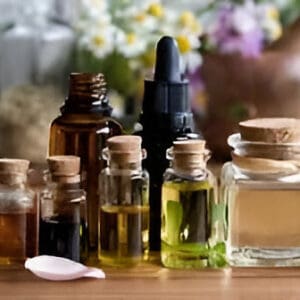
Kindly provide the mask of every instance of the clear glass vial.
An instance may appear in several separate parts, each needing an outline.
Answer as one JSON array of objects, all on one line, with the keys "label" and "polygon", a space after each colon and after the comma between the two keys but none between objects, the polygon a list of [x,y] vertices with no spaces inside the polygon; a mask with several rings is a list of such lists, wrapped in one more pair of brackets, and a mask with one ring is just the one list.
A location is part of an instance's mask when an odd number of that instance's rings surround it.
[{"label": "clear glass vial", "polygon": [[147,171],[143,170],[141,162],[146,155],[145,151],[141,149],[141,138],[137,136],[124,136],[113,137],[107,140],[108,147],[103,150],[103,158],[107,160],[108,166],[101,172],[100,179],[100,223],[99,258],[101,263],[105,265],[120,266],[132,266],[137,264],[146,259],[148,254],[149,226],[149,205],[148,200],[149,180]]},{"label": "clear glass vial", "polygon": [[167,157],[170,161],[170,167],[165,171],[162,189],[162,216],[161,239],[161,261],[164,266],[172,268],[189,268],[220,267],[226,265],[224,236],[225,230],[225,205],[218,202],[216,188],[216,181],[213,175],[206,167],[206,163],[210,156],[210,152],[205,147],[205,141],[201,140],[185,140],[173,142],[173,146],[167,150]]},{"label": "clear glass vial", "polygon": [[40,230],[40,237],[39,250],[40,254],[52,255],[69,258],[75,261],[84,261],[87,257],[87,231],[85,201],[85,191],[81,188],[80,173],[80,158],[76,156],[52,156],[48,158],[49,169],[45,173],[46,185],[45,189],[41,192],[41,207]]},{"label": "clear glass vial", "polygon": [[271,119],[258,119],[241,122],[240,127],[241,134],[234,134],[229,137],[228,142],[233,149],[232,160],[224,165],[221,178],[222,196],[227,205],[228,213],[228,228],[227,251],[230,263],[235,266],[295,266],[300,265],[300,172],[299,168],[300,150],[300,121],[293,119]]},{"label": "clear glass vial", "polygon": [[9,265],[17,263],[22,263],[28,257],[36,256],[38,252],[38,203],[36,195],[27,185],[27,174],[30,161],[18,159],[0,159],[0,265]]}]

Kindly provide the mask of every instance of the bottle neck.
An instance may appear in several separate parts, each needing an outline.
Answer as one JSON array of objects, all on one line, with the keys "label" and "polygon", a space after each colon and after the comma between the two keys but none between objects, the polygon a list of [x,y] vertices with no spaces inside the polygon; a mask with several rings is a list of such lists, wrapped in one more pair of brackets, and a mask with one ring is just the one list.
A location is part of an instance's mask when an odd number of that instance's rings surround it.
[{"label": "bottle neck", "polygon": [[0,172],[0,184],[2,185],[17,186],[21,187],[25,185],[27,181],[27,174],[21,173],[12,173]]},{"label": "bottle neck", "polygon": [[206,162],[204,161],[185,161],[183,162],[180,160],[173,159],[175,160],[171,161],[170,165],[173,169],[175,173],[179,175],[195,177],[196,176],[200,176],[206,173]]},{"label": "bottle neck", "polygon": [[118,170],[116,169],[122,170],[139,171],[143,170],[142,169],[142,165],[141,161],[130,162],[126,161],[121,161],[109,160],[108,162],[108,166],[111,170],[112,169]]},{"label": "bottle neck", "polygon": [[57,189],[62,190],[67,190],[80,189],[81,187],[81,180],[80,175],[68,176],[57,176],[52,174],[48,171],[46,171],[44,175],[46,182],[48,182],[50,184],[54,183],[55,184]]},{"label": "bottle neck", "polygon": [[70,75],[69,86],[69,93],[66,99],[64,104],[61,108],[61,113],[99,113],[105,116],[110,116],[112,109],[109,105],[109,102],[107,96],[107,92],[106,83],[103,74],[74,73]]}]

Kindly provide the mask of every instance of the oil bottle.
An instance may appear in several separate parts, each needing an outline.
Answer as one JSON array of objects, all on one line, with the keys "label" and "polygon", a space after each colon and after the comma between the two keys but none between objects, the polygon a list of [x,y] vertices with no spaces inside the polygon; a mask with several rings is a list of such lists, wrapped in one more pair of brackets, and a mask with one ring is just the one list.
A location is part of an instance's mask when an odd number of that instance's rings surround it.
[{"label": "oil bottle", "polygon": [[188,268],[221,267],[226,265],[225,248],[225,205],[217,200],[216,181],[213,175],[206,167],[206,163],[210,155],[209,151],[205,147],[205,141],[201,140],[187,140],[185,141],[175,141],[172,147],[167,150],[167,158],[171,161],[170,166],[164,173],[164,180],[162,188],[162,225],[161,238],[162,242],[161,259],[163,265],[172,268]]},{"label": "oil bottle", "polygon": [[103,156],[108,162],[108,167],[101,172],[100,179],[100,226],[99,257],[101,264],[115,266],[133,266],[147,259],[148,249],[149,219],[149,212],[148,191],[149,179],[147,171],[143,170],[141,160],[146,157],[145,151],[141,149],[141,138],[138,136],[124,136],[114,136],[107,141],[108,147],[103,150]]},{"label": "oil bottle", "polygon": [[27,181],[27,174],[29,165],[29,161],[21,159],[0,159],[0,265],[12,265],[20,263],[24,263],[25,258],[37,255],[38,251],[38,219],[39,213],[38,203],[36,195],[32,190],[28,188]]},{"label": "oil bottle", "polygon": [[49,155],[75,155],[81,157],[81,172],[83,180],[83,187],[87,193],[87,207],[88,235],[89,247],[91,251],[97,249],[98,233],[98,177],[100,172],[105,166],[104,161],[100,157],[101,150],[105,147],[107,138],[116,135],[121,134],[122,129],[119,123],[110,117],[112,111],[106,93],[107,92],[105,79],[103,74],[75,73],[70,74],[69,89],[69,94],[61,108],[61,114],[52,122],[50,130]]},{"label": "oil bottle", "polygon": [[85,191],[80,188],[80,158],[76,156],[52,156],[47,159],[49,168],[44,174],[46,183],[45,187],[41,192],[41,208],[40,229],[39,250],[40,254],[53,255],[68,258],[78,262],[83,261],[87,258],[87,245],[86,234],[87,228],[86,224]]}]

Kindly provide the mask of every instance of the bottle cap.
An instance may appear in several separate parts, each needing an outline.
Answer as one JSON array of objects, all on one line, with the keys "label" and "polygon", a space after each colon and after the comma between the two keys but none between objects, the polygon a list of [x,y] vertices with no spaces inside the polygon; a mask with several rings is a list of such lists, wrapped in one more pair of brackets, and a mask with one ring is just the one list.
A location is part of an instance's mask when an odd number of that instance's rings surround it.
[{"label": "bottle cap", "polygon": [[181,153],[194,154],[200,154],[204,152],[205,150],[206,141],[204,140],[194,139],[196,140],[188,140],[174,141],[173,144],[173,152],[177,153],[177,152]]},{"label": "bottle cap", "polygon": [[239,123],[240,132],[243,140],[257,142],[274,143],[278,144],[283,143],[293,143],[300,142],[300,120],[292,118],[262,118],[258,119],[254,119],[245,121]]},{"label": "bottle cap", "polygon": [[79,174],[80,170],[80,157],[76,156],[63,155],[61,156],[51,156],[47,159],[49,170],[53,176],[74,176]]},{"label": "bottle cap", "polygon": [[142,141],[141,137],[137,136],[126,135],[122,135],[120,136],[116,136],[112,137],[107,140],[107,144],[111,159],[120,163],[123,162],[136,162],[141,160],[141,155],[142,151],[141,147]]},{"label": "bottle cap", "polygon": [[206,163],[210,156],[210,151],[205,148],[205,144],[206,144],[205,140],[197,140],[193,140],[173,141],[173,147],[167,151],[167,157],[173,158],[174,162],[174,166],[181,169],[188,169],[203,168],[206,164]]},{"label": "bottle cap", "polygon": [[0,160],[0,172],[5,173],[19,173],[26,174],[28,170],[30,162],[28,160],[22,159],[15,159],[3,158],[1,159]]},{"label": "bottle cap", "polygon": [[61,113],[82,113],[86,111],[93,112],[100,112],[106,115],[111,115],[112,109],[109,105],[109,101],[107,95],[107,86],[105,78],[102,73],[71,73],[69,77],[69,94],[64,104],[61,108]]},{"label": "bottle cap", "polygon": [[193,128],[193,118],[190,105],[188,91],[188,81],[183,76],[180,71],[180,59],[179,52],[176,40],[168,36],[164,36],[158,41],[156,52],[156,61],[154,77],[153,79],[145,80],[142,121],[143,125],[154,126],[162,129],[171,127],[172,128],[180,129],[185,128]]}]

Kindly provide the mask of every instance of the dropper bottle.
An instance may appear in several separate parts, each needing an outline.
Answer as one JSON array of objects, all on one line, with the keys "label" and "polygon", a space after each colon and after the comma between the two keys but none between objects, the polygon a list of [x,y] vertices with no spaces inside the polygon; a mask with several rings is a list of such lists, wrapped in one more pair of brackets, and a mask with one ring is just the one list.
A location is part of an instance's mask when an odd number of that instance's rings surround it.
[{"label": "dropper bottle", "polygon": [[164,170],[168,167],[168,162],[165,154],[167,149],[171,146],[173,141],[179,138],[185,139],[198,137],[198,134],[192,134],[194,129],[192,112],[188,94],[188,80],[184,78],[180,71],[180,59],[178,47],[176,41],[171,37],[165,36],[160,39],[157,45],[155,71],[153,79],[146,79],[144,85],[144,96],[142,110],[142,114],[140,120],[143,128],[141,134],[143,141],[143,147],[148,153],[147,158],[144,162],[144,167],[149,171],[150,179],[150,234],[149,239],[151,251],[160,251],[161,212],[161,189]]}]

